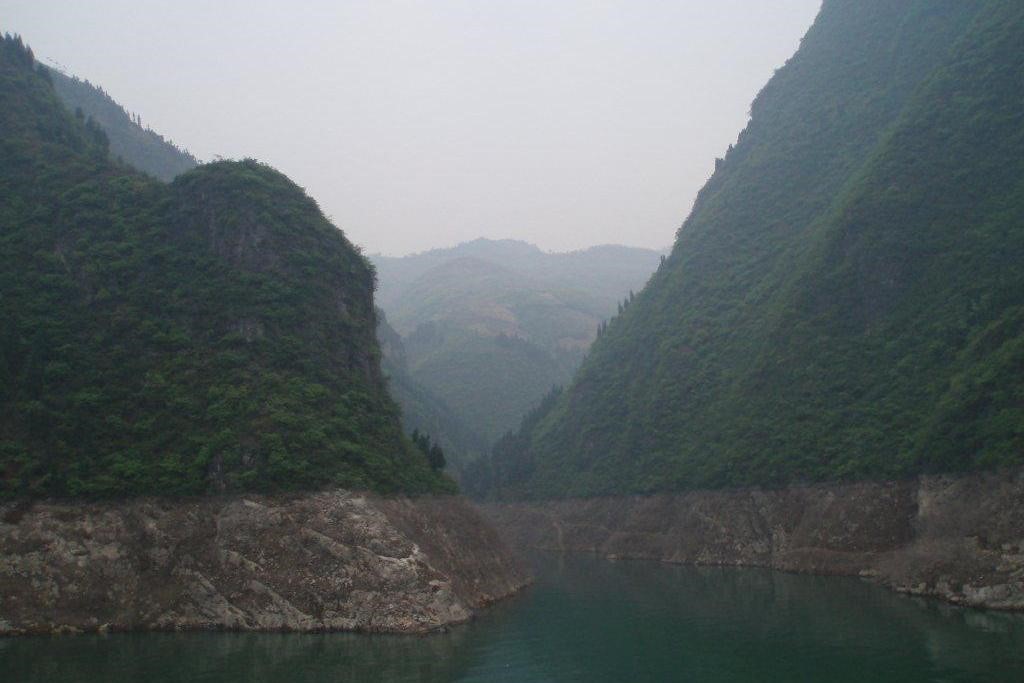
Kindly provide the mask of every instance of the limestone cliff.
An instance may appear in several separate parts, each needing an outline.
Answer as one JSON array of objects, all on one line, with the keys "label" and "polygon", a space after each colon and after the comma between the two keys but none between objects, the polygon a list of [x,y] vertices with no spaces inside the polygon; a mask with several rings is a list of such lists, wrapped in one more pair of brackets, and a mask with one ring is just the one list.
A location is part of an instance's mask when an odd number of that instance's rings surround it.
[{"label": "limestone cliff", "polygon": [[673,563],[758,566],[798,572],[865,576],[902,592],[934,596],[959,604],[1002,609],[1024,609],[1024,470],[959,477],[932,476],[897,482],[797,486],[774,490],[702,491],[660,496],[604,498],[490,505],[484,509],[516,545],[539,549],[594,552],[611,557],[654,559]]},{"label": "limestone cliff", "polygon": [[43,502],[0,505],[0,634],[133,629],[350,630],[389,632],[424,632],[469,619],[475,610],[526,585],[529,575],[470,504],[458,497],[386,498],[338,490],[291,496],[237,496],[186,500],[140,499],[119,503],[72,504]]}]

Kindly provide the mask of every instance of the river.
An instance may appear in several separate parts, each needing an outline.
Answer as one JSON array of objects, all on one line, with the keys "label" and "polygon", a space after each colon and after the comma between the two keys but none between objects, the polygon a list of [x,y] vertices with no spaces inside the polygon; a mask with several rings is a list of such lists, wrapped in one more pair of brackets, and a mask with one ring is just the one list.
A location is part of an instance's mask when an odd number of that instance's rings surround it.
[{"label": "river", "polygon": [[474,622],[426,637],[343,634],[150,633],[0,639],[0,679],[6,682],[86,683],[119,681],[174,682],[369,682],[440,681],[537,683],[550,681],[611,682],[661,681],[728,682],[812,681],[874,683],[889,681],[1024,681],[1024,616],[958,608],[934,601],[898,595],[855,579],[793,575],[757,569],[681,567],[641,561],[608,561],[592,557],[542,555],[534,558],[537,583],[519,596],[487,610]]}]

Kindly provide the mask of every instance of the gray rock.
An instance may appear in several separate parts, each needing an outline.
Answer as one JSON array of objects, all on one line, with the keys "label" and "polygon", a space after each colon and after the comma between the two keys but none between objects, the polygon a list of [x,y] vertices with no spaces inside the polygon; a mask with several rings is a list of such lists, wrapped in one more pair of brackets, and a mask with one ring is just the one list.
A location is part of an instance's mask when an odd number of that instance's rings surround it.
[{"label": "gray rock", "polygon": [[226,497],[182,501],[142,499],[119,503],[18,503],[0,507],[0,634],[53,633],[139,629],[349,630],[423,632],[469,619],[476,609],[517,591],[529,581],[524,567],[471,505],[459,497],[385,498],[339,490],[301,495]]},{"label": "gray rock", "polygon": [[1018,552],[1024,532],[1024,469],[959,476],[928,476],[908,481],[796,486],[775,490],[694,491],[670,495],[569,500],[485,505],[484,510],[516,546],[551,550],[593,552],[607,557],[652,559],[675,563],[759,566],[797,572],[859,576],[914,595],[935,596],[954,603],[999,609],[1024,609],[1024,555]]}]

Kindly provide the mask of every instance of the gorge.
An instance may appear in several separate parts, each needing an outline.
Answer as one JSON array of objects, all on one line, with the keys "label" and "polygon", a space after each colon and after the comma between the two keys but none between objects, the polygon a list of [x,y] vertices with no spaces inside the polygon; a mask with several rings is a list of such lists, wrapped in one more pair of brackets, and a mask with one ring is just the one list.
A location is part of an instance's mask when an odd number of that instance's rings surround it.
[{"label": "gorge", "polygon": [[[217,649],[239,647],[246,661],[316,677],[379,670],[383,680],[663,680],[675,674],[717,680],[897,680],[1017,680],[1023,672],[1024,524],[1024,4],[1010,0],[826,0],[797,50],[753,99],[748,123],[717,162],[668,252],[611,245],[555,254],[521,240],[478,239],[402,257],[366,256],[293,179],[255,159],[203,163],[142,126],[102,91],[39,65],[21,38],[5,35],[0,43],[0,631],[0,654],[37,679],[35,635],[75,634],[115,660],[138,657],[134,631],[251,631],[255,634],[153,634],[155,670],[193,644],[222,672]],[[102,672],[110,669],[83,646],[59,646]],[[380,634],[433,634],[413,644]],[[324,631],[371,632],[363,640]],[[228,673],[256,676],[246,663]]]}]

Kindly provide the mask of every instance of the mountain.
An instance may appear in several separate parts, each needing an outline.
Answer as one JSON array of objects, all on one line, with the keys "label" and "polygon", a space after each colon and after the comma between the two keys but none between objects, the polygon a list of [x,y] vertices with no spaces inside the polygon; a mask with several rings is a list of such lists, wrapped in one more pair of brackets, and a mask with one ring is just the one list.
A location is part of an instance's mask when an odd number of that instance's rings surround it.
[{"label": "mountain", "polygon": [[600,324],[615,312],[620,301],[641,287],[662,257],[658,251],[608,245],[577,252],[551,254],[522,241],[480,239],[447,249],[438,249],[402,258],[372,256],[379,277],[378,300],[390,323],[402,335],[408,378],[448,407],[461,423],[469,426],[489,444],[517,426],[523,415],[554,386],[568,381],[596,334]]},{"label": "mountain", "polygon": [[321,213],[315,202],[285,176],[255,161],[213,163],[192,169],[167,184],[110,159],[107,135],[94,119],[74,115],[59,102],[50,71],[38,66],[20,39],[6,36],[0,42],[0,466],[0,497],[167,495],[239,490],[277,490],[337,486],[386,491],[448,491],[453,487],[402,434],[398,410],[388,394],[379,364],[371,265]]},{"label": "mountain", "polygon": [[91,118],[104,130],[108,137],[111,155],[138,169],[162,180],[169,181],[198,165],[198,160],[187,151],[179,148],[151,129],[142,126],[140,117],[130,114],[100,87],[50,68],[48,72],[56,93],[69,110]]},{"label": "mountain", "polygon": [[408,292],[410,284],[432,269],[458,259],[473,259],[496,265],[542,284],[546,289],[565,289],[586,292],[594,296],[608,316],[615,311],[615,304],[631,289],[639,289],[656,267],[663,251],[617,245],[602,245],[576,251],[556,253],[544,252],[531,243],[510,239],[494,240],[480,238],[448,248],[442,248],[402,257],[370,255],[380,277],[378,301],[385,310],[393,309]]},{"label": "mountain", "polygon": [[496,446],[493,461],[477,469],[473,486],[499,498],[585,496],[831,480],[896,478],[931,472],[956,472],[1018,464],[1024,461],[1024,82],[1024,4],[1006,0],[826,1],[796,53],[754,99],[748,124],[701,192],[668,257],[638,296],[609,324],[567,389],[526,420],[520,432]]}]

